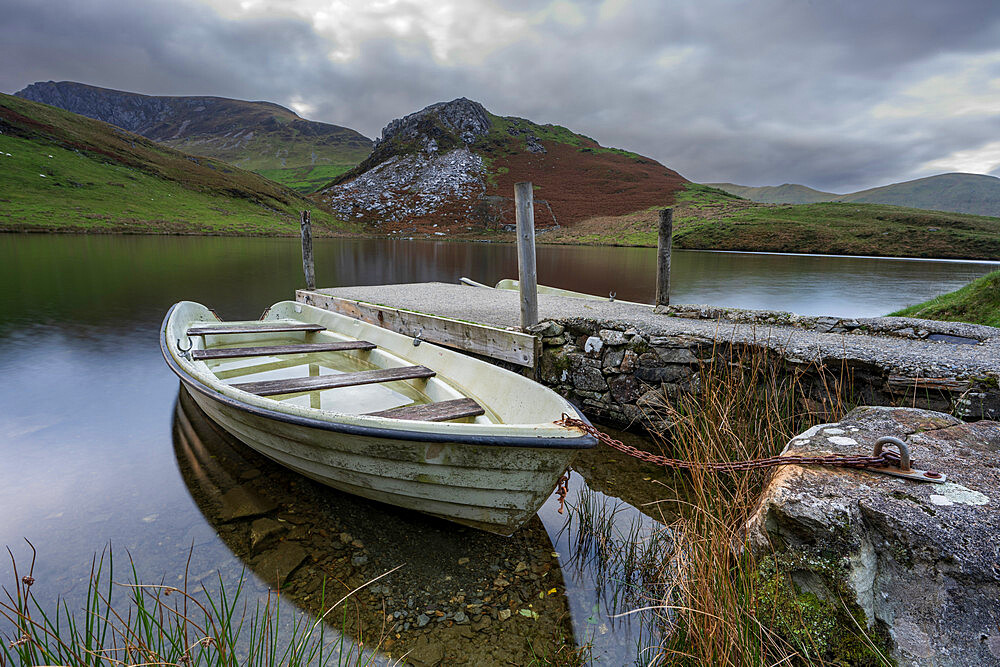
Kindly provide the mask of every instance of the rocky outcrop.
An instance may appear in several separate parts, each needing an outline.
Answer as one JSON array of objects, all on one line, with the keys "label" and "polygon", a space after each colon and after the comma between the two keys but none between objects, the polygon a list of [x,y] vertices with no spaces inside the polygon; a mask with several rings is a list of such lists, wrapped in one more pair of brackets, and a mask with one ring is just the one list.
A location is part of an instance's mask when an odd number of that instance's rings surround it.
[{"label": "rocky outcrop", "polygon": [[839,423],[816,426],[793,439],[784,452],[788,454],[867,453],[878,438],[890,434],[906,440],[919,467],[947,474],[946,484],[919,483],[869,472],[788,465],[776,471],[747,527],[750,543],[764,558],[773,558],[791,578],[797,594],[810,595],[861,615],[871,636],[885,638],[899,665],[1000,665],[1000,424],[994,422],[963,423],[945,414],[916,409],[864,407],[852,411]]},{"label": "rocky outcrop", "polygon": [[398,223],[436,214],[446,208],[458,218],[467,221],[485,190],[487,172],[483,159],[468,147],[491,130],[489,115],[481,104],[462,97],[449,102],[436,103],[388,124],[375,144],[372,154],[343,180],[322,192],[321,196],[342,218],[363,220],[380,225]]},{"label": "rocky outcrop", "polygon": [[449,102],[442,102],[430,105],[421,110],[390,122],[383,130],[381,137],[376,143],[376,148],[387,141],[398,140],[407,141],[426,140],[425,128],[429,122],[440,124],[445,131],[452,133],[466,144],[471,144],[479,137],[488,133],[490,129],[490,120],[484,107],[479,103],[463,97]]}]

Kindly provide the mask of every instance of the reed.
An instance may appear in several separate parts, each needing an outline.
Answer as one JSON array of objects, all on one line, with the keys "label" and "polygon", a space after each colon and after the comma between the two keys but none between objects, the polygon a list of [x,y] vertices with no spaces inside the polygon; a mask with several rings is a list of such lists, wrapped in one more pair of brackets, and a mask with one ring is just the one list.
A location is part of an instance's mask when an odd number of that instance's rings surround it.
[{"label": "reed", "polygon": [[[766,554],[758,558],[746,547],[743,531],[771,471],[766,469],[728,474],[695,468],[676,475],[679,500],[663,501],[677,504],[678,518],[669,527],[676,544],[661,574],[670,585],[655,608],[668,635],[651,664],[732,665],[821,664],[832,659],[828,625],[818,628],[816,614],[800,601],[789,580]],[[777,358],[764,352],[721,350],[703,366],[699,375],[700,389],[662,407],[655,418],[672,426],[655,437],[670,456],[697,462],[714,462],[769,457],[780,453],[791,438],[809,426],[838,419],[846,412],[851,392],[850,379],[845,370],[815,367],[789,372]],[[841,621],[834,634],[846,632]],[[860,633],[856,627],[845,629],[850,634]]]},{"label": "reed", "polygon": [[2,588],[6,599],[0,599],[0,615],[9,625],[0,632],[0,666],[52,664],[90,666],[147,665],[174,665],[180,667],[245,665],[255,667],[314,665],[372,665],[381,637],[371,646],[346,640],[343,633],[327,633],[328,622],[337,613],[346,613],[342,604],[355,593],[381,576],[324,607],[327,611],[317,618],[295,611],[291,619],[282,619],[279,591],[269,591],[263,599],[249,592],[244,572],[234,587],[226,588],[220,575],[217,590],[195,594],[188,591],[186,569],[182,587],[142,583],[130,558],[131,582],[114,582],[114,559],[110,550],[93,559],[84,607],[75,613],[64,599],[47,609],[37,601],[31,591],[35,559],[34,555],[28,573],[21,577],[9,548],[15,579],[13,590]]}]

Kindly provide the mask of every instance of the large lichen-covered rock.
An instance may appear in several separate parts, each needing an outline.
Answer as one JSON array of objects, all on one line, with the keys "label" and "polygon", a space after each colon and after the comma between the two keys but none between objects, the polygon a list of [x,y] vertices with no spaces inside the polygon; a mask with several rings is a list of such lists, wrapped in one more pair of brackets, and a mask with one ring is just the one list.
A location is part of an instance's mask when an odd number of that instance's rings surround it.
[{"label": "large lichen-covered rock", "polygon": [[892,656],[900,665],[1000,665],[1000,423],[990,422],[963,423],[947,415],[918,409],[865,407],[854,410],[838,423],[817,426],[791,440],[785,454],[869,453],[878,437],[892,434],[908,443],[917,467],[947,474],[947,484],[920,483],[871,472],[824,467],[791,465],[780,468],[766,488],[759,507],[747,526],[750,543],[765,559],[785,567],[799,594],[818,598],[862,614],[872,637],[887,637]]}]

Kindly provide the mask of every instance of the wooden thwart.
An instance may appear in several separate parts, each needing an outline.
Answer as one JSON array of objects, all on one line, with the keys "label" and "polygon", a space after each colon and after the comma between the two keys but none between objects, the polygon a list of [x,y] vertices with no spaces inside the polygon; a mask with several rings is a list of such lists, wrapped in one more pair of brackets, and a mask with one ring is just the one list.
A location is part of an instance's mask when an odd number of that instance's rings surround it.
[{"label": "wooden thwart", "polygon": [[235,384],[229,386],[251,393],[264,396],[312,391],[367,384],[433,377],[436,372],[423,366],[408,366],[328,375]]},{"label": "wooden thwart", "polygon": [[373,416],[405,420],[438,422],[485,414],[484,409],[471,398],[462,398],[425,404],[405,406],[367,414]]},{"label": "wooden thwart", "polygon": [[253,347],[225,348],[192,351],[191,356],[192,360],[207,360],[246,357],[269,356],[355,350],[369,350],[377,348],[375,344],[367,341],[344,341],[340,342],[312,344],[297,344]]},{"label": "wooden thwart", "polygon": [[190,336],[199,335],[238,334],[257,333],[288,332],[304,331],[309,332],[322,331],[326,328],[318,324],[296,323],[281,323],[277,324],[256,324],[224,325],[189,328],[186,333]]}]

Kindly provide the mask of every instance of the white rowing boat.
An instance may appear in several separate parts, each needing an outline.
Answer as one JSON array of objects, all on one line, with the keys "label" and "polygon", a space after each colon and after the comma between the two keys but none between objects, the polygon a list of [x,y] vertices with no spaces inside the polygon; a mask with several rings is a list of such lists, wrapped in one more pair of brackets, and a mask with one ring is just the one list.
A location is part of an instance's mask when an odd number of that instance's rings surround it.
[{"label": "white rowing boat", "polygon": [[164,317],[160,347],[169,366],[189,389],[199,406],[227,431],[257,451],[295,471],[342,491],[419,511],[492,532],[509,534],[533,515],[550,494],[575,450],[596,445],[592,436],[553,423],[564,414],[584,419],[574,406],[554,392],[522,376],[468,356],[335,313],[287,300],[271,307],[259,321],[223,322],[205,306],[191,302],[176,303]]}]

